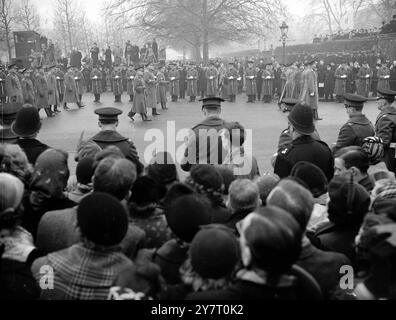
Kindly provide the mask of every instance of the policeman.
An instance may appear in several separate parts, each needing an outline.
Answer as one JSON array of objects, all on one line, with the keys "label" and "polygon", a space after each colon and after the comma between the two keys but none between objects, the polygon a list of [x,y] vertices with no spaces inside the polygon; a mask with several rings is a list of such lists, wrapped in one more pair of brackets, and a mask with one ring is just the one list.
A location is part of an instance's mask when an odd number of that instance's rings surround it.
[{"label": "policeman", "polygon": [[334,154],[339,150],[344,147],[351,146],[361,146],[363,141],[366,137],[375,136],[375,131],[374,127],[370,121],[362,112],[364,104],[367,100],[365,97],[359,95],[349,94],[344,95],[345,100],[344,104],[345,104],[346,111],[349,117],[349,121],[341,127],[338,137],[337,142],[332,150]]},{"label": "policeman", "polygon": [[0,130],[0,143],[5,143],[12,144],[16,142],[19,138],[11,129],[11,125],[16,118],[17,112],[22,108],[22,104],[18,103],[6,103],[0,105],[0,123],[2,127]]},{"label": "policeman", "polygon": [[139,161],[139,157],[136,149],[132,141],[128,138],[124,137],[116,131],[118,124],[118,116],[123,112],[116,108],[106,107],[95,110],[95,114],[99,115],[99,126],[101,129],[101,131],[89,140],[96,142],[103,150],[108,146],[115,146],[119,148],[128,160],[132,161],[136,166],[139,175],[143,170],[143,164]]},{"label": "policeman", "polygon": [[[205,118],[205,120],[193,127],[190,135],[188,139],[183,161],[182,160],[181,168],[185,171],[189,171],[194,164],[222,164],[225,156],[225,151],[222,145],[222,141],[219,132],[222,129],[227,125],[226,121],[220,118],[221,110],[221,104],[224,100],[218,97],[209,97],[199,100],[203,103],[202,108]],[[202,142],[206,138],[206,143]]]},{"label": "policeman", "polygon": [[384,144],[385,151],[384,160],[389,170],[395,172],[396,168],[395,158],[396,138],[396,109],[393,105],[394,101],[395,101],[396,91],[381,88],[378,90],[379,98],[379,110],[381,111],[376,120],[375,126],[375,130],[376,136],[380,137]]},{"label": "policeman", "polygon": [[322,169],[329,181],[332,179],[334,171],[334,162],[331,150],[325,142],[315,139],[313,136],[315,129],[313,118],[314,116],[312,108],[309,106],[301,104],[297,104],[293,108],[288,117],[289,123],[289,129],[292,139],[291,143],[282,146],[279,150],[274,166],[274,173],[278,175],[281,178],[288,177],[293,167],[297,162],[304,161],[310,162]]}]

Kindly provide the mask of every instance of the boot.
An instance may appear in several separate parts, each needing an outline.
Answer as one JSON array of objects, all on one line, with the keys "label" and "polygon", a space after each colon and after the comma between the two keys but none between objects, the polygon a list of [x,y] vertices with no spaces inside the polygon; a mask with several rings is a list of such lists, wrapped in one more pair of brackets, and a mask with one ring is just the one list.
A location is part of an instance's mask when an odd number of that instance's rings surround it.
[{"label": "boot", "polygon": [[70,109],[67,105],[67,103],[64,103],[64,107],[63,105],[64,110],[70,110]]},{"label": "boot", "polygon": [[56,104],[54,107],[54,111],[55,113],[59,113],[62,111],[58,110],[58,106]]},{"label": "boot", "polygon": [[132,117],[134,117],[136,113],[135,113],[131,111],[128,113],[128,117],[133,121],[134,121],[134,118]]},{"label": "boot", "polygon": [[155,116],[160,115],[160,113],[158,113],[156,108],[152,108],[152,115]]},{"label": "boot", "polygon": [[142,116],[142,120],[145,121],[153,121],[150,119],[148,119],[147,114],[143,113],[140,115]]},{"label": "boot", "polygon": [[47,116],[48,117],[54,117],[54,115],[50,108],[51,107],[47,107],[43,109],[45,110],[45,112]]}]

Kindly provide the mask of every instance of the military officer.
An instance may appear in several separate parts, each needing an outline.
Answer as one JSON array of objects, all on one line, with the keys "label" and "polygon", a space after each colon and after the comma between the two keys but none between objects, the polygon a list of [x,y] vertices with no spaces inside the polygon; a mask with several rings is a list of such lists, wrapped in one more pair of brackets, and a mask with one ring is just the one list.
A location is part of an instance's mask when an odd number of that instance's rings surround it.
[{"label": "military officer", "polygon": [[71,71],[72,66],[68,67],[67,71],[64,76],[64,80],[65,90],[64,99],[63,101],[65,110],[70,110],[70,108],[68,108],[67,103],[76,103],[79,109],[83,107],[80,102],[78,96],[76,83],[74,78],[74,74],[72,70]]},{"label": "military officer", "polygon": [[157,111],[156,107],[157,103],[157,89],[156,85],[157,83],[157,79],[155,75],[154,74],[154,67],[150,64],[146,69],[145,67],[143,78],[145,82],[146,92],[146,108],[151,108],[152,110],[152,115],[155,116],[160,115]]},{"label": "military officer", "polygon": [[314,60],[306,63],[305,70],[303,71],[302,78],[303,83],[302,90],[300,94],[300,101],[303,102],[311,107],[313,111],[315,120],[321,120],[318,115],[318,89],[317,74],[314,68],[316,61]]},{"label": "military officer", "polygon": [[248,66],[246,69],[245,76],[246,90],[246,94],[248,97],[248,101],[246,102],[252,103],[254,102],[256,95],[256,71],[254,67],[252,59],[248,61]]},{"label": "military officer", "polygon": [[378,79],[377,87],[377,91],[383,89],[389,89],[390,70],[387,65],[386,62],[383,62],[381,67],[378,71],[377,73]]},{"label": "military officer", "polygon": [[6,74],[3,66],[1,64],[0,66],[0,103],[5,103],[7,99],[6,85],[5,84],[6,78]]},{"label": "military officer", "polygon": [[270,63],[266,64],[265,68],[262,73],[262,88],[261,92],[263,96],[263,102],[268,103],[272,101],[273,88],[274,80],[274,73],[272,69],[272,65],[273,64]]},{"label": "military officer", "polygon": [[345,62],[344,64],[339,65],[335,71],[334,77],[335,79],[335,89],[336,99],[338,103],[341,103],[344,99],[344,95],[346,91],[347,67]]},{"label": "military officer", "polygon": [[207,88],[207,93],[206,91],[207,97],[214,97],[217,95],[218,89],[218,72],[213,62],[211,62],[209,67],[207,71],[206,70]]},{"label": "military officer", "polygon": [[118,67],[116,67],[112,72],[111,76],[112,78],[113,89],[113,93],[115,97],[115,102],[121,102],[121,97],[123,92],[122,77],[122,72],[120,68]]},{"label": "military officer", "polygon": [[96,103],[100,102],[100,96],[102,92],[102,84],[101,86],[102,78],[102,72],[96,67],[98,66],[94,66],[92,71],[90,75],[92,87],[92,92],[94,95],[95,100],[93,101]]},{"label": "military officer", "polygon": [[384,157],[384,161],[390,171],[396,172],[395,154],[396,142],[396,109],[393,104],[395,100],[396,92],[388,89],[380,89],[378,92],[380,96],[378,102],[379,100],[379,110],[381,111],[376,120],[375,127],[376,136],[380,137],[384,144],[385,153]]},{"label": "military officer", "polygon": [[180,72],[178,71],[175,63],[172,63],[171,65],[170,63],[171,69],[169,72],[168,77],[170,81],[170,93],[172,98],[172,102],[177,102],[178,96],[180,92],[179,87]]},{"label": "military officer", "polygon": [[303,104],[296,104],[293,108],[288,117],[290,134],[292,138],[292,142],[288,144],[284,144],[278,151],[274,166],[274,173],[278,175],[281,178],[288,177],[293,167],[297,162],[304,161],[310,162],[322,169],[329,181],[333,178],[334,170],[334,160],[331,150],[325,142],[317,140],[313,137],[315,130],[313,115],[313,111],[311,107]]},{"label": "military officer", "polygon": [[145,95],[146,95],[145,90],[146,90],[145,83],[143,76],[143,72],[144,66],[138,66],[134,69],[136,69],[136,74],[135,78],[133,82],[134,94],[134,98],[132,106],[130,111],[127,116],[134,122],[134,117],[137,113],[141,115],[143,121],[153,121],[147,117],[147,111]]},{"label": "military officer", "polygon": [[127,86],[126,91],[130,98],[129,102],[133,102],[134,94],[134,90],[133,85],[134,79],[136,75],[136,71],[135,71],[133,66],[131,65],[130,65],[127,70],[126,73]]},{"label": "military officer", "polygon": [[157,74],[158,85],[157,90],[157,97],[158,101],[161,105],[161,108],[165,110],[168,109],[167,106],[167,87],[169,83],[166,79],[165,74],[165,69],[164,67],[160,67],[160,69]]},{"label": "military officer", "polygon": [[27,104],[35,105],[35,91],[33,83],[31,76],[32,70],[25,70],[23,73],[23,77],[21,82],[24,100],[24,103]]},{"label": "military officer", "polygon": [[81,71],[77,68],[73,68],[74,78],[74,80],[76,84],[78,98],[79,102],[82,107],[84,106],[82,103],[82,99],[84,91],[84,77]]},{"label": "military officer", "polygon": [[364,62],[357,75],[358,79],[357,84],[357,94],[366,97],[368,97],[370,89],[370,81],[373,77],[373,72],[370,68],[367,62]]},{"label": "military officer", "polygon": [[101,129],[101,131],[89,140],[96,142],[103,150],[108,146],[115,146],[119,148],[128,160],[132,161],[135,164],[138,175],[143,171],[144,165],[139,161],[139,157],[136,149],[132,141],[128,138],[124,137],[116,131],[118,124],[118,116],[123,112],[120,110],[115,108],[108,107],[95,110],[95,114],[99,115],[99,126]]},{"label": "military officer", "polygon": [[2,127],[0,130],[0,143],[5,143],[12,144],[16,142],[20,137],[14,133],[11,129],[11,125],[16,118],[18,111],[22,108],[22,104],[18,103],[5,103],[0,105],[0,123]]},{"label": "military officer", "polygon": [[59,99],[59,95],[57,89],[56,76],[54,71],[53,68],[55,68],[55,65],[47,67],[46,79],[48,90],[48,103],[50,111],[52,105],[54,108],[53,112],[57,113],[58,111]]},{"label": "military officer", "polygon": [[[59,102],[60,104],[63,100],[65,92],[64,75],[65,75],[61,68],[63,66],[61,65],[57,65],[55,69],[54,68],[56,81],[56,86],[59,98]],[[60,112],[59,109],[58,111]]]},{"label": "military officer", "polygon": [[37,92],[36,105],[39,110],[43,108],[45,112],[48,117],[53,117],[54,115],[48,103],[48,85],[45,74],[42,68],[43,67],[39,67],[35,76],[36,92]]},{"label": "military officer", "polygon": [[357,95],[351,94],[345,94],[345,105],[346,111],[349,117],[348,122],[341,127],[338,137],[337,141],[333,149],[333,153],[336,154],[337,151],[344,147],[351,146],[361,146],[363,141],[366,137],[375,136],[375,131],[374,127],[370,121],[362,112],[364,104],[367,100],[365,97]]},{"label": "military officer", "polygon": [[[194,164],[210,164],[214,165],[218,164],[222,164],[226,154],[222,144],[222,140],[219,133],[221,129],[225,128],[226,124],[226,121],[220,118],[221,110],[221,104],[224,100],[218,97],[210,97],[199,100],[203,102],[202,109],[205,118],[206,119],[192,128],[192,131],[188,138],[185,152],[181,167],[185,171],[189,171]],[[203,139],[207,139],[206,143],[202,143]]]}]

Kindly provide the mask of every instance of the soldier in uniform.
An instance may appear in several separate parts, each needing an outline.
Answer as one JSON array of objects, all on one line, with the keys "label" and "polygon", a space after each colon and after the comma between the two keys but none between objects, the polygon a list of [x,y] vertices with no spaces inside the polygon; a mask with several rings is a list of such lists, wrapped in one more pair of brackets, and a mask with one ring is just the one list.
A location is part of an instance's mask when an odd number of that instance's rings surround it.
[{"label": "soldier in uniform", "polygon": [[303,73],[303,80],[304,84],[301,92],[300,101],[311,107],[313,111],[314,116],[314,120],[321,120],[318,115],[318,93],[317,74],[314,70],[315,61],[311,61],[306,64],[306,68]]},{"label": "soldier in uniform", "polygon": [[177,102],[179,93],[179,84],[180,74],[176,67],[176,65],[177,64],[174,63],[170,64],[171,68],[171,69],[169,72],[168,77],[170,81],[170,93],[172,98],[172,102]]},{"label": "soldier in uniform", "polygon": [[78,98],[79,102],[82,107],[84,106],[82,103],[82,99],[84,91],[84,77],[81,71],[77,68],[73,68],[74,78],[74,80],[76,84]]},{"label": "soldier in uniform", "polygon": [[[63,101],[65,92],[64,75],[64,73],[61,68],[62,68],[62,65],[57,65],[54,71],[55,71],[56,85],[57,90],[59,99],[59,103],[61,103]],[[58,111],[60,112],[59,109]]]},{"label": "soldier in uniform", "polygon": [[74,78],[75,78],[73,71],[71,70],[71,66],[67,68],[67,71],[64,76],[65,91],[63,103],[65,105],[63,106],[65,110],[69,110],[67,103],[73,103],[77,104],[78,108],[82,108],[84,106],[80,104],[80,103],[77,91],[77,88],[76,83]]},{"label": "soldier in uniform", "polygon": [[357,75],[358,79],[357,90],[357,94],[362,96],[367,97],[369,96],[370,86],[370,81],[373,77],[373,73],[369,66],[367,62],[365,62],[360,69]]},{"label": "soldier in uniform", "polygon": [[16,70],[17,70],[16,65],[17,64],[12,64],[8,66],[9,71],[7,77],[6,75],[5,84],[6,90],[8,97],[8,102],[12,102],[23,103],[23,97],[22,88]]},{"label": "soldier in uniform", "polygon": [[134,90],[133,85],[134,79],[136,75],[136,72],[133,66],[131,64],[126,71],[127,85],[126,91],[130,98],[129,102],[133,102],[134,96]]},{"label": "soldier in uniform", "polygon": [[378,102],[379,100],[379,107],[380,113],[376,119],[375,128],[376,136],[381,138],[384,144],[385,153],[384,157],[384,161],[390,171],[396,172],[395,150],[396,146],[396,109],[393,105],[394,101],[395,101],[396,91],[386,89],[382,89],[378,91],[380,96]]},{"label": "soldier in uniform", "polygon": [[311,107],[306,105],[296,104],[288,116],[290,132],[292,138],[292,142],[288,144],[284,144],[278,151],[278,154],[275,161],[274,172],[276,174],[281,178],[288,177],[293,167],[297,162],[304,161],[310,162],[322,169],[329,181],[333,178],[334,170],[334,160],[331,150],[325,142],[316,140],[313,136],[315,129],[313,118],[313,112]]},{"label": "soldier in uniform", "polygon": [[160,115],[157,111],[156,107],[157,103],[157,99],[156,94],[157,94],[157,90],[156,86],[157,82],[156,76],[154,74],[154,67],[150,64],[147,69],[146,67],[144,73],[143,77],[145,82],[146,92],[146,108],[151,108],[152,110],[152,114],[153,116]]},{"label": "soldier in uniform", "polygon": [[332,65],[327,65],[326,72],[325,70],[324,85],[324,97],[326,102],[335,100],[334,99],[333,95],[334,93],[335,79],[335,75],[334,71],[331,66]]},{"label": "soldier in uniform", "polygon": [[18,103],[5,103],[0,105],[0,123],[2,127],[0,130],[0,143],[4,143],[13,144],[19,139],[19,136],[14,133],[11,129],[11,125],[16,118],[18,111],[22,108],[22,104]]},{"label": "soldier in uniform", "polygon": [[238,92],[238,87],[237,80],[239,76],[238,71],[235,67],[234,63],[230,62],[229,64],[229,68],[226,75],[227,81],[227,91],[230,103],[231,102],[235,102],[236,100],[236,96]]},{"label": "soldier in uniform", "polygon": [[364,104],[367,100],[366,98],[358,95],[349,94],[345,94],[345,105],[346,111],[349,117],[348,122],[341,127],[338,137],[337,141],[333,149],[333,154],[336,154],[338,150],[345,147],[352,146],[361,146],[365,137],[375,136],[375,131],[374,127],[370,121],[362,112]]},{"label": "soldier in uniform", "polygon": [[346,92],[346,90],[347,68],[345,63],[339,65],[335,71],[335,76],[334,74],[335,80],[335,89],[336,99],[338,103],[342,103],[344,99],[344,96]]},{"label": "soldier in uniform", "polygon": [[100,132],[90,139],[90,141],[93,141],[99,145],[103,149],[109,146],[115,146],[119,148],[126,158],[135,164],[138,175],[142,173],[144,167],[142,163],[139,161],[139,157],[136,149],[132,141],[128,138],[124,137],[116,131],[118,124],[118,116],[123,113],[121,110],[114,108],[101,108],[94,111],[99,117],[99,126],[102,130]]},{"label": "soldier in uniform", "polygon": [[265,68],[262,73],[262,80],[263,78],[262,84],[262,88],[261,93],[262,91],[263,100],[265,103],[269,103],[272,101],[272,97],[274,84],[274,73],[272,69],[272,64],[268,63],[269,64],[266,64]]},{"label": "soldier in uniform", "polygon": [[[192,128],[192,132],[188,138],[185,152],[181,167],[185,171],[190,171],[191,167],[196,164],[211,164],[213,165],[222,164],[226,155],[222,144],[222,140],[219,132],[226,127],[226,121],[220,118],[221,110],[221,104],[224,100],[217,97],[210,97],[199,100],[203,102],[202,108],[205,118],[206,119]],[[203,139],[207,139],[206,143],[199,143]]]},{"label": "soldier in uniform", "polygon": [[94,66],[92,71],[91,72],[90,76],[92,85],[92,92],[94,95],[95,100],[93,101],[96,103],[100,102],[100,96],[102,92],[102,72],[96,67],[98,66]]},{"label": "soldier in uniform", "polygon": [[256,95],[256,78],[255,80],[256,74],[255,69],[253,65],[253,61],[249,59],[248,63],[248,67],[246,69],[245,73],[246,93],[248,97],[248,101],[246,102],[252,103],[254,102]]},{"label": "soldier in uniform", "polygon": [[23,77],[21,82],[24,100],[24,104],[28,104],[35,105],[35,90],[31,76],[32,70],[25,70],[23,73]]},{"label": "soldier in uniform", "polygon": [[92,88],[91,76],[92,69],[90,65],[89,64],[85,64],[82,70],[82,73],[85,85],[86,85],[86,90],[87,92],[91,92]]},{"label": "soldier in uniform", "polygon": [[207,88],[206,93],[207,97],[214,97],[217,95],[218,91],[218,72],[213,62],[211,62],[207,71],[206,70]]},{"label": "soldier in uniform", "polygon": [[128,114],[128,116],[133,122],[134,120],[133,116],[137,113],[141,115],[143,121],[151,121],[151,119],[148,119],[147,115],[146,102],[146,96],[145,92],[146,88],[145,86],[145,82],[143,78],[143,66],[137,66],[136,69],[136,74],[133,85],[134,91],[134,98],[131,110]]},{"label": "soldier in uniform", "polygon": [[53,69],[56,66],[51,66],[47,68],[46,79],[47,84],[48,88],[48,102],[49,108],[51,111],[51,106],[55,107],[54,108],[53,112],[58,112],[58,111],[57,107],[60,102],[57,87],[55,72],[54,73]]},{"label": "soldier in uniform", "polygon": [[0,69],[0,103],[5,103],[7,99],[6,84],[6,74],[3,66],[1,64]]},{"label": "soldier in uniform", "polygon": [[165,74],[165,67],[160,67],[160,68],[157,74],[157,79],[158,83],[157,90],[157,99],[160,104],[161,104],[161,108],[164,110],[168,109],[167,106],[167,87],[169,83],[166,79]]},{"label": "soldier in uniform", "polygon": [[43,70],[42,67],[38,67],[35,79],[36,88],[37,92],[36,105],[38,109],[44,108],[44,110],[48,117],[52,117],[55,115],[54,114],[49,106],[48,101],[48,84]]},{"label": "soldier in uniform", "polygon": [[196,97],[198,94],[198,72],[195,67],[194,65],[191,65],[188,70],[187,73],[187,96],[191,97],[190,98],[190,102],[195,102]]},{"label": "soldier in uniform", "polygon": [[122,73],[120,68],[119,67],[115,67],[111,74],[112,82],[112,87],[113,93],[115,97],[115,101],[116,103],[120,103],[121,101],[121,97],[123,92],[122,77]]},{"label": "soldier in uniform", "polygon": [[382,65],[380,69],[378,70],[377,75],[378,77],[377,90],[389,89],[390,70],[387,66],[387,64],[386,63],[382,63]]}]

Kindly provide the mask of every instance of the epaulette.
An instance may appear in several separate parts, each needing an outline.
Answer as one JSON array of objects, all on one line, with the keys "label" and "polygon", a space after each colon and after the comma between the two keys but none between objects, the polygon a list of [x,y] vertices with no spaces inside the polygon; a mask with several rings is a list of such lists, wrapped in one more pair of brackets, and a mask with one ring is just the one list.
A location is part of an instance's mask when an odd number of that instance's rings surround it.
[{"label": "epaulette", "polygon": [[281,148],[278,152],[278,154],[283,155],[283,156],[287,154],[292,150],[293,146],[293,144],[290,144],[286,145],[282,147]]}]

